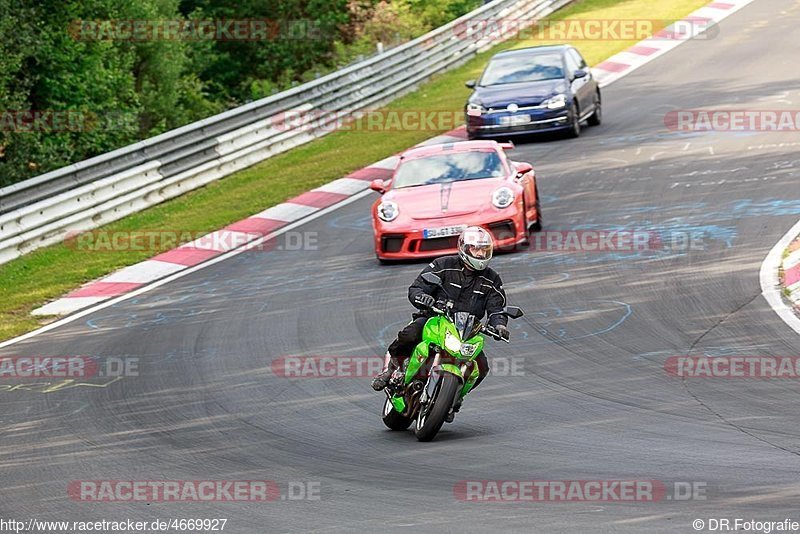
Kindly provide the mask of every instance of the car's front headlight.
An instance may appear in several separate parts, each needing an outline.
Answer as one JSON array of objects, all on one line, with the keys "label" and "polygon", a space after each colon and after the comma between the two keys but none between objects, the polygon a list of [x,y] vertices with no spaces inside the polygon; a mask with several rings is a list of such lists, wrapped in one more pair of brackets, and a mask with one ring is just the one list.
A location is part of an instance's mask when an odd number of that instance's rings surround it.
[{"label": "car's front headlight", "polygon": [[472,103],[468,103],[466,110],[467,115],[472,116],[480,116],[487,111],[484,107],[478,104]]},{"label": "car's front headlight", "polygon": [[445,336],[445,341],[444,345],[447,350],[452,353],[460,353],[462,345],[461,341],[454,335],[448,331]]},{"label": "car's front headlight", "polygon": [[508,187],[502,187],[496,190],[495,190],[492,196],[492,202],[494,206],[501,209],[509,207],[514,201],[515,197],[513,190]]},{"label": "car's front headlight", "polygon": [[559,94],[543,102],[542,106],[546,107],[549,109],[558,109],[562,108],[566,106],[566,95],[562,94]]},{"label": "car's front headlight", "polygon": [[390,222],[397,218],[399,214],[399,207],[395,202],[391,201],[382,201],[378,206],[377,210],[378,216],[380,219],[386,222]]}]

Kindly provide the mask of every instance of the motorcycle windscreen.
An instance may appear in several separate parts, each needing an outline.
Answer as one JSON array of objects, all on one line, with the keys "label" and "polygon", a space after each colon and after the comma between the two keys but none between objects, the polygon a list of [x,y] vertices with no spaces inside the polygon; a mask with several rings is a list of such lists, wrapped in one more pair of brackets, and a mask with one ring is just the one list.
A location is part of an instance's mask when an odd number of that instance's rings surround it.
[{"label": "motorcycle windscreen", "polygon": [[456,312],[454,316],[454,325],[462,341],[465,341],[477,334],[481,327],[481,324],[477,321],[475,316],[466,312]]}]

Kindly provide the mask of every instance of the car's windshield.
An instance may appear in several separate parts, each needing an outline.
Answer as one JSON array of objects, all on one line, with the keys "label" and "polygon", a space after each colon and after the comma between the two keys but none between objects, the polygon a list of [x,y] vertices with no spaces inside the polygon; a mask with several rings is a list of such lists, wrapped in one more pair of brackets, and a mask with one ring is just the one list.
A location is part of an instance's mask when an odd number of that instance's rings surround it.
[{"label": "car's windshield", "polygon": [[501,177],[506,174],[499,154],[494,149],[485,151],[461,152],[446,154],[438,154],[426,157],[404,161],[397,170],[393,188],[399,188],[477,179]]},{"label": "car's windshield", "polygon": [[485,86],[514,83],[539,81],[564,78],[563,61],[560,53],[542,53],[528,56],[511,55],[506,57],[499,57],[491,60],[480,81],[480,86]]}]

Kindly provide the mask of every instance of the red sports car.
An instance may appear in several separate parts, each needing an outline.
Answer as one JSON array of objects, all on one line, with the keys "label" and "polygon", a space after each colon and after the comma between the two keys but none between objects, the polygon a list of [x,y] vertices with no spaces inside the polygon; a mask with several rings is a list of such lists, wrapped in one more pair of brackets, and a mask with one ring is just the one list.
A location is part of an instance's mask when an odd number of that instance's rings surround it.
[{"label": "red sports car", "polygon": [[372,210],[376,255],[382,261],[433,257],[456,253],[458,235],[468,225],[481,225],[494,235],[496,249],[507,249],[526,240],[530,231],[538,231],[542,224],[540,201],[533,167],[529,163],[515,162],[507,158],[504,150],[513,148],[514,144],[492,141],[467,141],[414,148],[402,154],[390,181],[374,180],[370,187],[383,196],[375,202]]}]

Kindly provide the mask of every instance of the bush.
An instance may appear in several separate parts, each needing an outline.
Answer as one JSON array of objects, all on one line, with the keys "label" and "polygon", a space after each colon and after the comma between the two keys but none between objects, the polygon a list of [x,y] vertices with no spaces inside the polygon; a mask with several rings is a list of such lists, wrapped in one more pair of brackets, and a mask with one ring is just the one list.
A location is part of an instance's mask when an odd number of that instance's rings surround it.
[{"label": "bush", "polygon": [[[78,129],[18,132],[6,120],[0,130],[0,186],[8,185],[126,145],[308,81],[376,51],[376,45],[395,46],[480,6],[481,0],[240,0],[234,3],[223,0],[138,0],[134,2],[40,0],[20,3],[15,0],[0,0],[0,52],[4,63],[0,73],[0,107],[6,119],[21,111],[52,111],[76,113],[85,119]],[[221,19],[265,19],[285,22],[286,27],[315,30],[304,38],[284,33],[259,41],[193,41],[159,40],[144,42],[78,39],[69,32],[74,22],[118,20]]]}]

